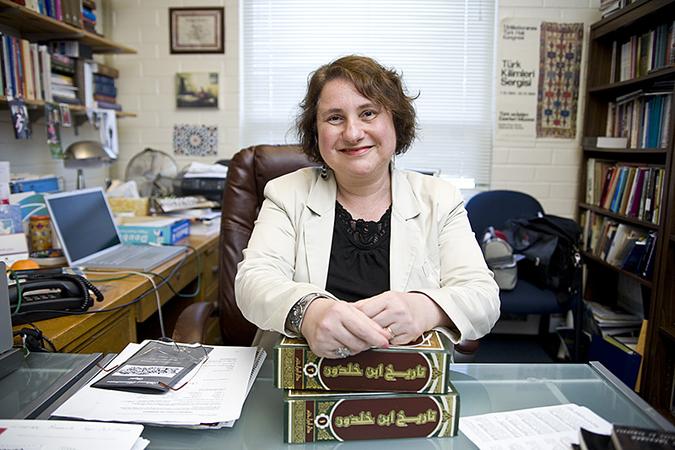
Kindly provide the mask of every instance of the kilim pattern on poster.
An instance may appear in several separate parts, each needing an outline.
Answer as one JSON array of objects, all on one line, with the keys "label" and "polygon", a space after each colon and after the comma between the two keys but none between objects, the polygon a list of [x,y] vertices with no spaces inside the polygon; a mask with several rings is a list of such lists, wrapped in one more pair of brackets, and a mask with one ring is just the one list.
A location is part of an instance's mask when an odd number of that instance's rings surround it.
[{"label": "kilim pattern on poster", "polygon": [[542,22],[540,34],[540,59],[537,110],[537,137],[570,138],[576,137],[576,126],[583,38],[583,23],[566,24]]}]

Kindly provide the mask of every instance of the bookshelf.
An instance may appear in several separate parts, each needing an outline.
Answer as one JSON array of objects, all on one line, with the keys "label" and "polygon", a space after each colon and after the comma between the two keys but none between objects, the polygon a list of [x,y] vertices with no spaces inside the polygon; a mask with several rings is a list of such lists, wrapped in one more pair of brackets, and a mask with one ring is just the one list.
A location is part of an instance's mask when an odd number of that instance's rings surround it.
[{"label": "bookshelf", "polygon": [[0,0],[0,24],[15,30],[27,39],[32,41],[46,39],[76,39],[91,47],[96,54],[136,54],[135,49],[122,45],[100,36],[31,10],[10,0]]},{"label": "bookshelf", "polygon": [[[0,31],[9,30],[16,35],[20,35],[22,40],[33,42],[60,40],[76,41],[89,47],[94,54],[135,54],[136,50],[121,44],[116,43],[104,37],[99,35],[33,10],[9,0],[0,0]],[[28,108],[33,109],[44,106],[45,102],[41,99],[24,96],[24,102]],[[74,115],[82,115],[86,114],[86,106],[70,103],[69,108]],[[136,117],[136,113],[124,111],[116,111],[117,118],[130,117]],[[0,95],[0,107],[7,107],[7,99],[4,95]],[[36,77],[38,72],[34,71],[32,76]]]},{"label": "bookshelf", "polygon": [[[675,0],[639,0],[591,26],[585,114],[583,129],[582,159],[579,192],[578,215],[583,231],[583,253],[586,271],[583,299],[614,306],[621,290],[620,283],[625,278],[639,286],[644,314],[648,322],[647,337],[641,377],[638,388],[641,395],[659,412],[675,423],[675,247],[675,165],[673,137],[675,126],[673,103],[675,80]],[[599,148],[597,137],[624,137],[626,144],[621,148]]]}]

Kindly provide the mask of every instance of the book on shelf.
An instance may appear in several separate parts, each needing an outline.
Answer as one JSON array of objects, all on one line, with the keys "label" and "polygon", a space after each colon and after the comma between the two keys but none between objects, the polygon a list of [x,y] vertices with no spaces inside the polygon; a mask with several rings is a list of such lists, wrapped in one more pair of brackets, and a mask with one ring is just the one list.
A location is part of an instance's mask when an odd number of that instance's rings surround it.
[{"label": "book on shelf", "polygon": [[599,148],[618,149],[623,149],[627,148],[628,144],[628,138],[626,137],[600,136],[590,139],[586,141],[589,145]]},{"label": "book on shelf", "polygon": [[340,359],[329,359],[315,355],[304,340],[284,337],[275,348],[276,358],[275,385],[279,388],[336,391],[358,391],[444,393],[447,386],[452,349],[452,345],[442,332],[432,330],[424,334],[417,342],[404,346],[395,346],[385,349],[373,349]]},{"label": "book on shelf", "polygon": [[291,390],[286,393],[284,400],[284,440],[289,443],[305,443],[314,442],[425,437],[447,437],[456,436],[458,432],[459,408],[459,395],[453,385],[448,383],[443,394],[391,393],[340,393],[321,391]]},{"label": "book on shelf", "polygon": [[587,301],[587,304],[591,310],[594,321],[601,327],[638,327],[641,325],[643,318],[617,306],[610,306],[591,301]]}]

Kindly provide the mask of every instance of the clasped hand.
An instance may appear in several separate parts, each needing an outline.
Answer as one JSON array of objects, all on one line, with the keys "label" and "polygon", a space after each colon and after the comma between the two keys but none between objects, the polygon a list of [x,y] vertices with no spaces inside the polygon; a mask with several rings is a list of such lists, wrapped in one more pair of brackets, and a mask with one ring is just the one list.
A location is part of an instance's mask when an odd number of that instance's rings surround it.
[{"label": "clasped hand", "polygon": [[423,294],[388,291],[372,297],[352,303],[324,298],[320,298],[314,301],[307,310],[302,325],[302,333],[308,342],[312,352],[319,356],[330,358],[337,358],[336,349],[345,347],[352,355],[371,348],[386,348],[390,345],[402,345],[413,341],[424,332],[440,324],[444,313],[435,303]]}]

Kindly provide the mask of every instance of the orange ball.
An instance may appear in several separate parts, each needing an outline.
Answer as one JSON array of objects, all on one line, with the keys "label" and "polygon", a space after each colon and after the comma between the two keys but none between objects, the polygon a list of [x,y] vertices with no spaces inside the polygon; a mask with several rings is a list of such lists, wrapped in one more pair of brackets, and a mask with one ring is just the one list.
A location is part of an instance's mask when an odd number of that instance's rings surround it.
[{"label": "orange ball", "polygon": [[10,270],[23,270],[38,269],[40,268],[39,264],[32,260],[26,259],[22,259],[24,260],[18,260],[13,263],[10,267]]}]

